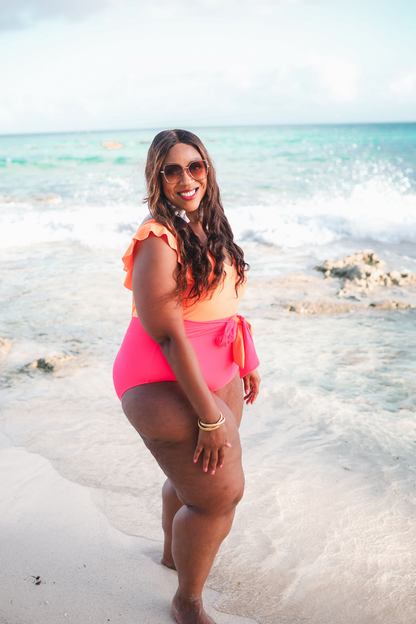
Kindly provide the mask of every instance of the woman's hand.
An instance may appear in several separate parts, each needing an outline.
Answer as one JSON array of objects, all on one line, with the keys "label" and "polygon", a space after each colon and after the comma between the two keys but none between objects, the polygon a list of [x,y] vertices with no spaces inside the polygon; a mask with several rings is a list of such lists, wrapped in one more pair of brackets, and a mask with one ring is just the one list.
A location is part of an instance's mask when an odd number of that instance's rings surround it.
[{"label": "woman's hand", "polygon": [[224,462],[224,447],[232,448],[227,439],[226,428],[226,422],[218,428],[210,432],[199,429],[198,440],[193,459],[195,464],[198,460],[202,452],[203,454],[203,459],[202,463],[204,472],[210,472],[211,475],[215,474],[216,469],[222,467]]},{"label": "woman's hand", "polygon": [[244,397],[244,401],[246,401],[246,404],[253,404],[257,397],[259,393],[259,388],[261,380],[257,368],[243,377],[244,389],[245,396]]}]

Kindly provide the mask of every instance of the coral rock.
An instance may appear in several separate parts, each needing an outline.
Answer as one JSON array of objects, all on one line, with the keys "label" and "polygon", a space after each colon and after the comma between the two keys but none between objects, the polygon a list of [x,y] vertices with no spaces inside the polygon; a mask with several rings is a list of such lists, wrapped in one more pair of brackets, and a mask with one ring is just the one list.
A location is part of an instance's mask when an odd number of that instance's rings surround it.
[{"label": "coral rock", "polygon": [[398,271],[384,272],[383,269],[386,263],[379,258],[376,253],[371,250],[365,250],[337,260],[327,260],[321,265],[315,266],[315,270],[323,272],[325,280],[330,277],[343,280],[342,287],[338,294],[339,297],[347,297],[354,292],[360,292],[371,291],[375,288],[381,286],[389,287],[394,286],[407,286],[416,285],[416,275],[411,273],[402,273]]},{"label": "coral rock", "polygon": [[32,362],[28,366],[28,368],[33,369],[39,368],[47,372],[51,372],[62,367],[69,362],[76,359],[75,356],[69,355],[60,355],[50,358],[40,358]]}]

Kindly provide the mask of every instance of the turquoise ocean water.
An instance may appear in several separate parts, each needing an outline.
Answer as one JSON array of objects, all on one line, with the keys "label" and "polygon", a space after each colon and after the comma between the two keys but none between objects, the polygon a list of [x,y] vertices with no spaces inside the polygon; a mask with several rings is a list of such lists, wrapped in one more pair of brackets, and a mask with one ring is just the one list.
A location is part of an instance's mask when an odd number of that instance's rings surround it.
[{"label": "turquoise ocean water", "polygon": [[[416,545],[411,516],[414,510],[416,465],[415,310],[362,311],[310,316],[281,312],[271,314],[266,300],[264,305],[243,310],[253,323],[261,361],[262,399],[247,411],[242,429],[248,487],[231,536],[225,544],[210,578],[211,586],[222,589],[221,609],[258,618],[260,622],[299,621],[308,605],[317,600],[316,617],[308,613],[308,622],[332,623],[338,615],[333,594],[351,596],[344,622],[410,621],[415,574],[409,557]],[[0,137],[0,264],[2,277],[0,332],[9,350],[0,367],[3,402],[1,428],[17,442],[52,459],[65,476],[96,489],[97,500],[115,525],[128,532],[160,541],[158,492],[162,478],[122,415],[111,382],[111,365],[129,320],[131,295],[123,289],[121,256],[145,214],[143,168],[154,130],[104,132]],[[416,124],[360,125],[194,129],[205,143],[214,161],[227,215],[251,266],[251,285],[267,284],[273,302],[275,284],[296,272],[314,275],[313,267],[330,257],[337,258],[372,247],[392,269],[416,272]],[[52,373],[26,367],[32,360],[57,356],[68,358]],[[120,141],[124,148],[107,152],[102,141]],[[229,587],[229,576],[239,577],[239,589]]]}]

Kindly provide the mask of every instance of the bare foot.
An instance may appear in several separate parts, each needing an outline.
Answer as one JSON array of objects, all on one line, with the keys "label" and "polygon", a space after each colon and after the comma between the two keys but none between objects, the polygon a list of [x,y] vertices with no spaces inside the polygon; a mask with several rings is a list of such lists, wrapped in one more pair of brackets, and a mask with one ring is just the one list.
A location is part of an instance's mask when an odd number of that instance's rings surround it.
[{"label": "bare foot", "polygon": [[202,598],[198,597],[186,601],[179,598],[177,594],[176,594],[173,599],[171,606],[173,615],[178,624],[215,624],[215,622],[205,613],[202,602]]},{"label": "bare foot", "polygon": [[170,557],[170,558],[164,555],[163,555],[161,561],[160,559],[161,564],[171,569],[176,570],[176,567],[172,557]]}]

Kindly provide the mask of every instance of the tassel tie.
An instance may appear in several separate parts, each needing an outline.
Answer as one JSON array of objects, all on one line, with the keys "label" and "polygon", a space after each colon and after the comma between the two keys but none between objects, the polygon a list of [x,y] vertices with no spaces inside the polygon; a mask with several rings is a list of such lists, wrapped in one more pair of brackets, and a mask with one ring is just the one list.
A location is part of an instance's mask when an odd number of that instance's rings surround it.
[{"label": "tassel tie", "polygon": [[232,343],[233,355],[234,362],[242,369],[244,369],[246,357],[246,345],[251,338],[252,334],[251,326],[242,315],[235,315],[228,320],[222,332],[216,337],[216,345],[227,347]]}]

